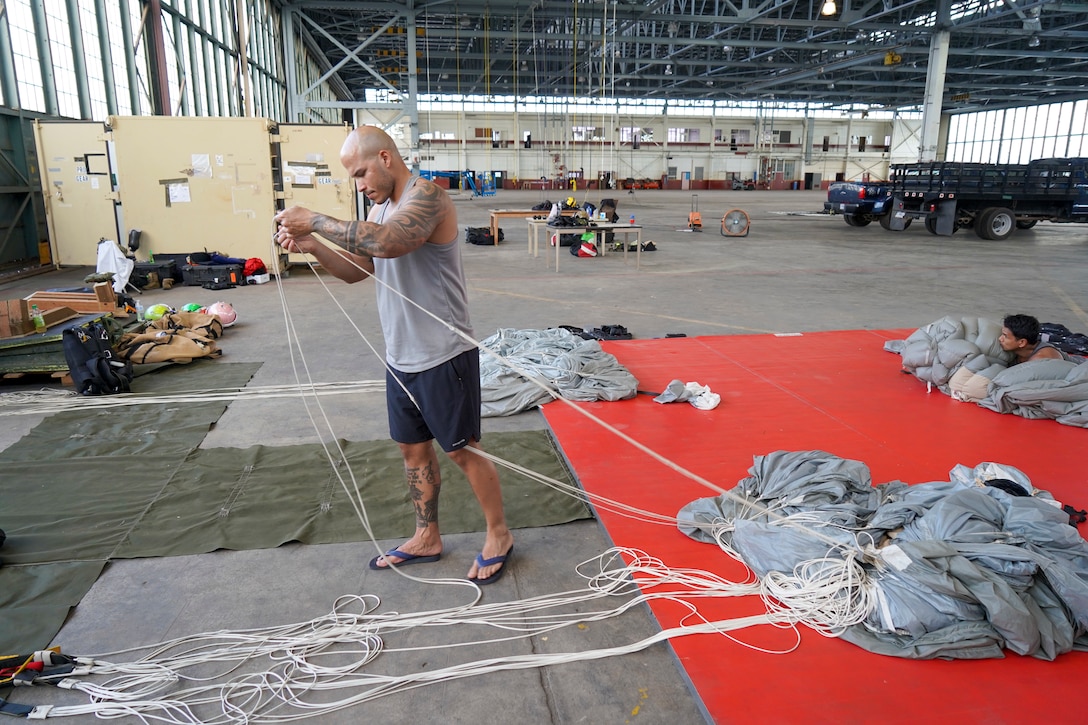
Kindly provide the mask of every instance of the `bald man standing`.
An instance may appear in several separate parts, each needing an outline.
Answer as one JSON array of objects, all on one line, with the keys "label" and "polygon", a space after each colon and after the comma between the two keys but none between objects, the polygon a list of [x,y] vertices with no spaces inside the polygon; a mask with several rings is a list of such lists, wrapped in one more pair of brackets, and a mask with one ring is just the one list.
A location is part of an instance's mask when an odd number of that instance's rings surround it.
[{"label": "bald man standing", "polygon": [[[432,182],[411,174],[392,139],[378,127],[363,126],[350,133],[341,150],[341,161],[358,188],[374,205],[366,221],[342,221],[295,205],[277,214],[277,241],[286,251],[312,254],[327,272],[349,283],[376,277],[378,312],[386,343],[386,394],[390,433],[403,455],[410,497],[415,508],[415,533],[406,543],[369,561],[372,570],[437,561],[443,552],[437,510],[442,480],[434,440],[466,474],[488,524],[484,544],[466,576],[478,584],[490,584],[501,578],[515,541],[506,523],[498,474],[493,462],[467,449],[481,447],[481,399],[478,351],[473,342],[455,208],[447,193]],[[332,248],[314,237],[314,233],[337,246]]]}]

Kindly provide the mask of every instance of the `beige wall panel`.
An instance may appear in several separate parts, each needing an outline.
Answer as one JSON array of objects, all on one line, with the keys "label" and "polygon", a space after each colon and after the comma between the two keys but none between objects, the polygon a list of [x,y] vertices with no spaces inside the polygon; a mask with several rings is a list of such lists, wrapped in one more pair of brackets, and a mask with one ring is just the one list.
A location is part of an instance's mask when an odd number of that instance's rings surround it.
[{"label": "beige wall panel", "polygon": [[340,161],[340,150],[351,129],[346,125],[303,125],[281,124],[279,128],[280,144],[280,155],[285,201],[286,205],[299,205],[345,220],[356,218],[355,188]]},{"label": "beige wall panel", "polygon": [[118,241],[105,127],[99,122],[49,122],[35,121],[35,136],[44,195],[47,200],[47,216],[53,262],[58,265],[74,266],[83,265],[96,266],[98,241],[102,238]]},{"label": "beige wall panel", "polygon": [[271,251],[275,197],[268,119],[260,118],[150,117],[111,117],[123,216],[128,229],[141,229],[140,259],[156,253],[184,254],[205,249],[238,258],[259,257],[271,266],[275,264]]},{"label": "beige wall panel", "polygon": [[[280,124],[280,168],[283,174],[284,207],[299,206],[326,214],[337,219],[354,220],[358,218],[355,185],[349,178],[343,164],[339,160],[339,152],[352,128],[347,125],[291,124]],[[306,263],[308,255],[287,255],[288,263]]]},{"label": "beige wall panel", "polygon": [[[279,129],[280,144],[279,155],[285,206],[299,205],[344,220],[355,220],[357,216],[356,190],[353,183],[339,160],[340,148],[352,129],[346,125],[316,125],[280,124]],[[291,254],[288,261],[292,263],[302,263],[307,255]]]}]

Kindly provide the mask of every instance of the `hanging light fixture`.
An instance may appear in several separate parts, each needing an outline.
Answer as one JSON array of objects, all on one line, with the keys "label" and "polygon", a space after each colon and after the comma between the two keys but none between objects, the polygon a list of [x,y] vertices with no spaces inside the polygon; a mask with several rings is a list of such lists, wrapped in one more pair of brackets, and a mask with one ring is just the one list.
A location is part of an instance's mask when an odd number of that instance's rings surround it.
[{"label": "hanging light fixture", "polygon": [[821,15],[827,16],[834,15],[837,11],[836,3],[832,0],[827,0],[822,4]]}]

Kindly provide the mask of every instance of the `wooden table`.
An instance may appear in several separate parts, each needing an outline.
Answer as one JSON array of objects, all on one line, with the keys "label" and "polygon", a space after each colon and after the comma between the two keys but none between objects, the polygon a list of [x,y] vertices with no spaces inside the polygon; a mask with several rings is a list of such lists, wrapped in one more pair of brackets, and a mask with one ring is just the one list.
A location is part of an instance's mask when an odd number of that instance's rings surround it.
[{"label": "wooden table", "polygon": [[[594,222],[592,226],[563,227],[545,226],[550,239],[551,235],[558,235],[555,247],[555,270],[559,271],[560,250],[567,249],[560,244],[563,235],[576,235],[580,236],[588,232],[594,233],[611,231],[615,234],[624,234],[623,242],[624,262],[626,263],[629,244],[628,238],[629,234],[635,234],[636,258],[636,269],[640,268],[640,257],[642,244],[641,239],[642,226],[622,223]],[[606,256],[607,243],[602,243],[598,250],[601,256]]]},{"label": "wooden table", "polygon": [[532,218],[527,220],[528,230],[528,253],[535,257],[539,256],[539,246],[538,235],[540,228],[548,226],[548,220]]},{"label": "wooden table", "polygon": [[[489,210],[490,218],[490,231],[495,245],[499,245],[499,220],[504,217],[512,217],[527,218],[538,217],[545,220],[550,214],[551,209],[541,210],[524,210],[502,209]],[[572,216],[584,211],[581,209],[566,209],[561,211],[562,216]]]}]

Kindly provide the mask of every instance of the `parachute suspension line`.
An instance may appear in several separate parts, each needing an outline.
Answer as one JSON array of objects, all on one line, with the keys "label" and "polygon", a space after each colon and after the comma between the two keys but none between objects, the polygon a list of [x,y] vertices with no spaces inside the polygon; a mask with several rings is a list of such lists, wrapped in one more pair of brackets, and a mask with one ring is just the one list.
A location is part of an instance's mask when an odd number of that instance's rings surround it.
[{"label": "parachute suspension line", "polygon": [[[783,516],[765,507],[742,498],[732,491],[727,490],[689,470],[662,454],[616,428],[576,402],[564,398],[555,387],[502,356],[479,341],[450,324],[377,277],[371,276],[374,281],[447,328],[451,332],[474,346],[481,352],[546,392],[556,401],[564,405],[678,474],[710,490],[763,513],[775,521],[784,520]],[[805,528],[804,532],[828,545],[830,551],[850,551],[841,542],[821,532]],[[365,517],[365,509],[361,509],[362,499],[349,466],[353,487],[360,498],[354,504],[369,533],[370,529]],[[286,300],[281,289],[281,296],[288,327],[288,337],[298,339],[286,305]],[[314,273],[342,313],[350,321],[350,317],[331,292],[311,265]],[[385,363],[384,358],[369,342],[358,327],[352,322],[353,327],[370,348],[371,352]],[[363,269],[343,251],[337,247],[331,247],[348,262],[359,269]],[[646,516],[660,520],[662,515],[647,511],[642,511]],[[469,451],[482,456],[482,451],[469,447]],[[340,460],[344,460],[343,452],[338,450]],[[332,431],[332,425],[326,420],[328,430]],[[332,462],[332,453],[327,451]],[[311,378],[307,367],[306,374]],[[301,343],[298,347],[301,355]]]}]

